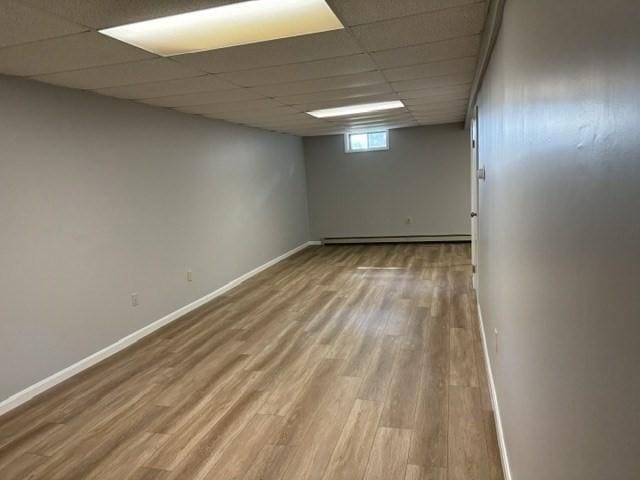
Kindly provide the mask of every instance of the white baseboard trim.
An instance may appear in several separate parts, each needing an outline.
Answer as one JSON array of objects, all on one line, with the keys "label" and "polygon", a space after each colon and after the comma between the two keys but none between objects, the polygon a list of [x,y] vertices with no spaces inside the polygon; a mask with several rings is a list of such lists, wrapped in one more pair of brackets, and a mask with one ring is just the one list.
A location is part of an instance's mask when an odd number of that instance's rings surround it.
[{"label": "white baseboard trim", "polygon": [[323,239],[323,244],[358,244],[381,243],[413,243],[418,242],[422,243],[429,242],[433,243],[446,242],[467,242],[471,241],[471,236],[465,234],[459,235],[421,235],[399,236],[373,236],[367,237],[363,236],[357,237],[327,237]]},{"label": "white baseboard trim", "polygon": [[497,434],[501,459],[505,480],[512,480],[512,478],[505,439],[502,424],[499,406],[489,354],[481,308],[478,300],[477,307],[485,360],[486,368],[489,381],[491,401],[494,412],[495,425]]},{"label": "white baseboard trim", "polygon": [[7,413],[28,401],[37,395],[42,393],[69,378],[122,350],[157,330],[201,306],[268,268],[280,262],[311,245],[321,245],[320,241],[309,241],[279,256],[239,277],[210,293],[121,339],[101,350],[19,392],[0,402],[0,415]]}]

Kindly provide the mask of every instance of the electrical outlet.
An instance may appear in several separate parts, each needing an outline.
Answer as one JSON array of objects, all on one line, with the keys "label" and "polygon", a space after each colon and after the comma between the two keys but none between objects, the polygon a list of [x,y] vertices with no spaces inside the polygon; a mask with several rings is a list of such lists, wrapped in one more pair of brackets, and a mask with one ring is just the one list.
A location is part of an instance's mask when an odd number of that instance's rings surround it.
[{"label": "electrical outlet", "polygon": [[132,293],[131,296],[131,303],[133,307],[134,307],[138,306],[139,302],[138,293]]},{"label": "electrical outlet", "polygon": [[499,337],[499,332],[497,328],[494,329],[495,348],[496,353],[498,353],[499,345],[498,339]]},{"label": "electrical outlet", "polygon": [[193,281],[193,277],[192,273],[194,273],[190,270],[188,270],[187,273],[187,280],[188,282],[192,282]]}]

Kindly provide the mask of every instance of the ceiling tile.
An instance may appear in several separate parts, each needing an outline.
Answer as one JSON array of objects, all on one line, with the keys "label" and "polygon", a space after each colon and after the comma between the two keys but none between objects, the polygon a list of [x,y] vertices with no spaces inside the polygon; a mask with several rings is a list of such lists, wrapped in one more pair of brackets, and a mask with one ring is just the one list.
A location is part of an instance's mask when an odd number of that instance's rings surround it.
[{"label": "ceiling tile", "polygon": [[262,99],[260,100],[256,100],[236,102],[219,103],[193,106],[183,107],[176,108],[178,110],[189,113],[206,114],[216,114],[232,112],[253,112],[257,110],[268,110],[274,108],[281,107],[282,105],[270,99]]},{"label": "ceiling tile", "polygon": [[67,36],[8,47],[0,49],[0,73],[21,76],[32,76],[80,69],[102,65],[113,64],[154,57],[144,51],[94,32],[87,32]]},{"label": "ceiling tile", "polygon": [[343,99],[356,99],[361,97],[394,92],[386,82],[378,84],[342,89],[331,90],[313,93],[279,97],[275,97],[281,103],[289,105],[294,105]]},{"label": "ceiling tile", "polygon": [[362,0],[327,0],[332,8],[342,21],[348,25],[356,25],[412,15],[475,3],[479,0]]},{"label": "ceiling tile", "polygon": [[251,126],[273,130],[286,130],[298,128],[324,128],[330,126],[329,122],[311,121],[306,120],[293,123],[264,122],[249,120],[246,124]]},{"label": "ceiling tile", "polygon": [[466,114],[465,112],[459,112],[455,113],[451,113],[432,115],[432,116],[416,119],[416,122],[423,125],[427,124],[428,125],[440,124],[453,123],[464,122]]},{"label": "ceiling tile", "polygon": [[345,132],[343,127],[331,127],[326,129],[317,129],[313,128],[309,129],[292,129],[291,134],[303,137],[316,136],[337,135],[341,135]]},{"label": "ceiling tile", "polygon": [[404,125],[400,124],[393,124],[388,126],[387,128],[390,130],[401,128],[408,128],[415,127],[419,126],[418,122],[414,122],[413,124],[408,124]]},{"label": "ceiling tile", "polygon": [[430,104],[434,102],[440,101],[445,102],[450,102],[460,100],[468,101],[468,93],[457,94],[453,94],[443,95],[425,96],[417,98],[407,99],[403,100],[403,101],[407,107],[417,106],[421,105]]},{"label": "ceiling tile", "polygon": [[445,108],[435,109],[428,111],[417,112],[415,111],[411,111],[412,116],[417,120],[429,119],[437,116],[450,115],[458,115],[466,113],[466,105],[463,106]]},{"label": "ceiling tile", "polygon": [[243,100],[252,100],[259,99],[264,97],[249,89],[245,88],[235,88],[237,89],[209,92],[204,92],[182,95],[161,97],[142,100],[142,102],[152,105],[167,107],[178,107],[218,103],[242,101]]},{"label": "ceiling tile", "polygon": [[213,7],[238,2],[243,0],[110,0],[26,0],[25,4],[30,3],[43,9],[71,19],[81,24],[90,26],[96,29],[125,24]]},{"label": "ceiling tile", "polygon": [[477,55],[480,43],[480,35],[472,35],[443,41],[412,46],[380,51],[371,53],[372,57],[378,66],[383,69],[420,64],[444,60]]},{"label": "ceiling tile", "polygon": [[296,82],[254,87],[255,90],[267,96],[274,97],[282,95],[294,95],[346,88],[385,83],[385,78],[380,72],[375,71],[357,74]]},{"label": "ceiling tile", "polygon": [[293,115],[273,115],[269,117],[258,118],[256,121],[263,124],[280,124],[278,125],[288,124],[295,125],[299,123],[315,123],[313,124],[325,123],[323,120],[317,119],[309,115],[301,113],[297,113]]},{"label": "ceiling tile", "polygon": [[448,60],[406,67],[395,68],[384,71],[384,74],[389,81],[393,82],[438,76],[452,74],[474,72],[476,67],[477,61],[477,57],[467,57],[459,59]]},{"label": "ceiling tile", "polygon": [[458,96],[455,98],[468,98],[470,92],[471,84],[463,84],[459,85],[435,87],[426,89],[406,91],[406,92],[399,93],[399,97],[403,100],[407,100],[408,101],[416,99],[438,97],[445,97],[450,98],[453,96]]},{"label": "ceiling tile", "polygon": [[451,112],[447,113],[435,113],[428,116],[416,117],[416,121],[422,124],[434,124],[439,122],[443,123],[464,122],[466,116],[466,112]]},{"label": "ceiling tile", "polygon": [[[261,124],[273,126],[278,123],[285,124],[291,123],[293,126],[298,125],[298,122],[304,122],[308,123],[308,118],[314,119],[306,115],[298,113],[296,115],[298,116],[295,121],[290,119],[294,118],[290,116],[284,117],[278,117],[274,118],[273,116],[256,115],[256,110],[251,110],[247,111],[227,112],[202,114],[209,118],[215,118],[242,124]],[[269,109],[270,112],[275,109]],[[258,113],[261,110],[257,110]],[[278,120],[275,118],[281,118]]]},{"label": "ceiling tile", "polygon": [[147,82],[155,80],[167,80],[200,75],[200,72],[186,67],[170,60],[162,58],[156,58],[147,60],[85,69],[40,76],[34,79],[57,85],[81,89],[94,89]]},{"label": "ceiling tile", "polygon": [[211,73],[219,73],[253,69],[272,66],[304,62],[362,53],[361,49],[345,30],[333,31],[265,42],[173,57],[178,61],[195,67]]},{"label": "ceiling tile", "polygon": [[305,121],[294,122],[284,122],[280,123],[276,122],[272,123],[262,123],[260,122],[255,125],[260,125],[264,126],[268,128],[281,130],[284,129],[307,128],[315,127],[316,128],[328,128],[332,126],[329,122],[323,121],[317,121],[303,120]]},{"label": "ceiling tile", "polygon": [[353,27],[350,29],[366,50],[375,51],[439,41],[458,37],[471,35],[480,33],[483,29],[486,13],[486,3],[476,3],[471,5],[380,22]]},{"label": "ceiling tile", "polygon": [[82,32],[87,30],[87,28],[69,21],[12,0],[3,0],[0,4],[0,48],[13,45]]},{"label": "ceiling tile", "polygon": [[402,93],[407,91],[438,87],[471,83],[474,77],[474,71],[468,71],[468,72],[432,77],[421,78],[410,80],[395,82],[391,82],[391,85],[395,91]]},{"label": "ceiling tile", "polygon": [[139,84],[105,88],[95,90],[95,92],[100,94],[122,98],[135,99],[145,99],[158,97],[225,90],[239,88],[213,75],[202,75],[197,77],[183,78],[165,81],[143,83]]},{"label": "ceiling tile", "polygon": [[436,116],[426,119],[420,120],[419,125],[438,125],[452,123],[460,123],[464,121],[465,116],[464,114],[458,115],[451,114],[451,115]]},{"label": "ceiling tile", "polygon": [[468,103],[466,99],[457,99],[459,100],[447,101],[441,101],[441,100],[418,105],[413,105],[407,108],[415,115],[420,115],[429,114],[435,112],[455,110],[458,108],[462,107],[466,108]]},{"label": "ceiling tile", "polygon": [[367,54],[358,54],[342,57],[333,58],[311,62],[307,62],[257,69],[226,73],[219,75],[224,79],[242,86],[254,86],[272,84],[338,76],[375,70],[376,66]]},{"label": "ceiling tile", "polygon": [[[251,118],[257,121],[267,120],[267,121],[273,118],[290,118],[296,116],[305,115],[289,107],[283,106],[271,106],[268,108],[255,108],[249,112]],[[247,111],[225,111],[223,112],[214,113],[217,117],[234,121],[247,116]]]},{"label": "ceiling tile", "polygon": [[435,111],[431,113],[419,115],[414,115],[415,120],[420,122],[433,120],[435,118],[451,117],[458,118],[462,117],[463,119],[466,113],[466,109],[453,109],[446,111]]},{"label": "ceiling tile", "polygon": [[445,108],[455,108],[461,106],[467,106],[467,102],[464,98],[451,101],[445,101],[439,100],[431,102],[427,104],[413,105],[409,107],[411,111],[417,112],[422,111],[427,111]]},{"label": "ceiling tile", "polygon": [[299,123],[307,123],[314,122],[316,123],[322,121],[304,113],[298,113],[295,115],[276,115],[269,117],[256,118],[256,120],[262,123],[267,123],[290,124],[295,125]]}]

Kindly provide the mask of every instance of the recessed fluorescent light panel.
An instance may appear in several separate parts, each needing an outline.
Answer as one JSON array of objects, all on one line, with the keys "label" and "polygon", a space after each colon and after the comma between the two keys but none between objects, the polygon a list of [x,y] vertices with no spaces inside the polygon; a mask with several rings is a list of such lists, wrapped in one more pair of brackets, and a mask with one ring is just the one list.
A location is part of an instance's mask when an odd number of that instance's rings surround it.
[{"label": "recessed fluorescent light panel", "polygon": [[340,29],[345,28],[324,0],[249,0],[222,6],[104,29],[100,33],[161,56],[170,56],[211,50]]},{"label": "recessed fluorescent light panel", "polygon": [[402,108],[405,106],[402,101],[389,101],[387,102],[382,102],[356,105],[334,108],[318,110],[307,112],[307,114],[317,118],[324,118],[345,116],[349,115],[374,112]]}]

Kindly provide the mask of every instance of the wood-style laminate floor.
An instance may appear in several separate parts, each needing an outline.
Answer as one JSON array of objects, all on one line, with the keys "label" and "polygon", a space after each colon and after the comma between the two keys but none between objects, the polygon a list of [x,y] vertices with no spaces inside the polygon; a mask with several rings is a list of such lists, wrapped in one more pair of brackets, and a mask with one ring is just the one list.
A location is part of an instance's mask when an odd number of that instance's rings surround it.
[{"label": "wood-style laminate floor", "polygon": [[341,480],[502,480],[502,475],[481,347],[474,295],[470,287],[469,244],[400,244],[311,247],[271,268],[123,352],[73,378],[0,419],[0,478],[62,480],[90,479]]}]

